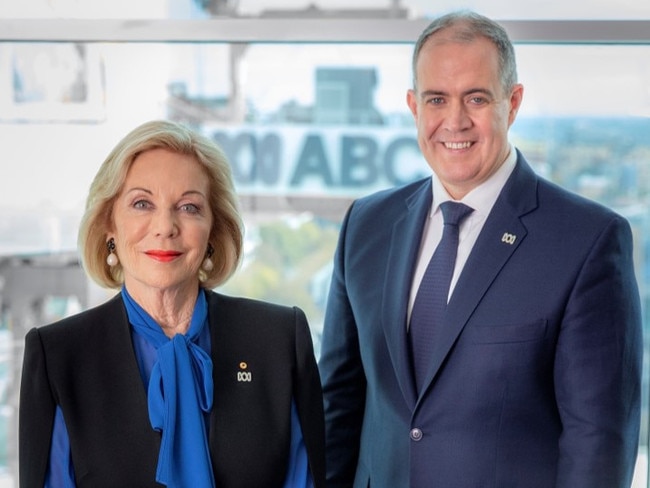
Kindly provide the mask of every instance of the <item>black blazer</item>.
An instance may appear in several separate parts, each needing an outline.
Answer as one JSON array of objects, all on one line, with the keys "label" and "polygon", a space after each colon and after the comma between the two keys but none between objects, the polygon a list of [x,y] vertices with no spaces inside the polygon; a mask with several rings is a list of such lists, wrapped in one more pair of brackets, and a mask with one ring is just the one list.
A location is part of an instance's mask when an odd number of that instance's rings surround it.
[{"label": "black blazer", "polygon": [[[61,407],[70,439],[72,459],[78,487],[160,487],[154,480],[161,436],[149,424],[146,392],[137,365],[124,304],[119,293],[106,303],[48,326],[32,329],[26,336],[20,401],[19,442],[20,488],[42,488],[47,468],[55,409]],[[295,399],[313,478],[317,488],[324,486],[324,433],[321,389],[308,326],[304,313],[299,309],[208,292],[208,313],[212,347],[214,402],[210,420],[209,441],[215,478],[218,488],[239,488],[282,487],[289,458],[291,398]]]}]

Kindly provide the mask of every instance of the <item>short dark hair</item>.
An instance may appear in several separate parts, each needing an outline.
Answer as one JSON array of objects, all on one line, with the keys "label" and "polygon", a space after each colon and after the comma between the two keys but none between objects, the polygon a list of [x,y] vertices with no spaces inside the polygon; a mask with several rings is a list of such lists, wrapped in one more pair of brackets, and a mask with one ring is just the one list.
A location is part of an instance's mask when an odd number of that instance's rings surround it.
[{"label": "short dark hair", "polygon": [[417,91],[417,63],[419,55],[424,45],[430,37],[444,30],[450,30],[451,40],[458,42],[470,42],[479,37],[484,37],[493,43],[496,47],[498,52],[501,83],[505,93],[509,92],[517,82],[517,73],[516,62],[513,44],[504,28],[496,22],[484,16],[469,10],[460,10],[442,16],[434,20],[423,30],[415,44],[412,61],[413,87]]}]

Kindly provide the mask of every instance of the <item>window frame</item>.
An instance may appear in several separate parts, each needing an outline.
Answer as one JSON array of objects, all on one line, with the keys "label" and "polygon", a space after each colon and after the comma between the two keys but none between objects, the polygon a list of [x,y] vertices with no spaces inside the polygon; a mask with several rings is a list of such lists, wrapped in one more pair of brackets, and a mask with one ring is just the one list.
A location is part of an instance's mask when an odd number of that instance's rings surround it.
[{"label": "window frame", "polygon": [[[413,43],[431,19],[378,19],[225,18],[219,19],[184,20],[134,19],[109,20],[97,19],[0,19],[0,42],[62,42],[193,43]],[[650,20],[499,20],[510,36],[514,44],[551,44],[650,45]]]},{"label": "window frame", "polygon": [[[0,42],[225,42],[232,43],[255,42],[274,43],[297,42],[332,42],[387,43],[414,42],[417,36],[431,20],[427,19],[302,19],[227,18],[223,19],[176,20],[31,19],[0,19]],[[513,43],[626,44],[650,44],[650,20],[580,20],[499,20],[511,37]]]}]

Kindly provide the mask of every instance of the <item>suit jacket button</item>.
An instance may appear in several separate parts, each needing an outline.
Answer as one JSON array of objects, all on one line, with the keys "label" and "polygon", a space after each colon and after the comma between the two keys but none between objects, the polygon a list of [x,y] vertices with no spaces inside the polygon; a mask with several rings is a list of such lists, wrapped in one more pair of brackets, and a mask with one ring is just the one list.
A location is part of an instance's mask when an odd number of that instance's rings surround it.
[{"label": "suit jacket button", "polygon": [[423,435],[422,431],[418,428],[413,428],[410,432],[410,438],[414,441],[418,442],[422,439]]}]

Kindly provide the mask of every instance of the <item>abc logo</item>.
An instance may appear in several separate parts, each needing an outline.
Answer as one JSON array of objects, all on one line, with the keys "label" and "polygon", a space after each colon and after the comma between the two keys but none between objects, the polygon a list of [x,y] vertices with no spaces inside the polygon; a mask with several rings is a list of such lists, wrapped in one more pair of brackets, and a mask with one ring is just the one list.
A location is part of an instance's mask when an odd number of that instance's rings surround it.
[{"label": "abc logo", "polygon": [[508,233],[504,233],[502,237],[501,241],[508,244],[514,244],[514,243],[516,239],[516,235],[515,235]]},{"label": "abc logo", "polygon": [[252,379],[252,372],[240,371],[237,374],[237,381],[240,382],[250,382]]}]

